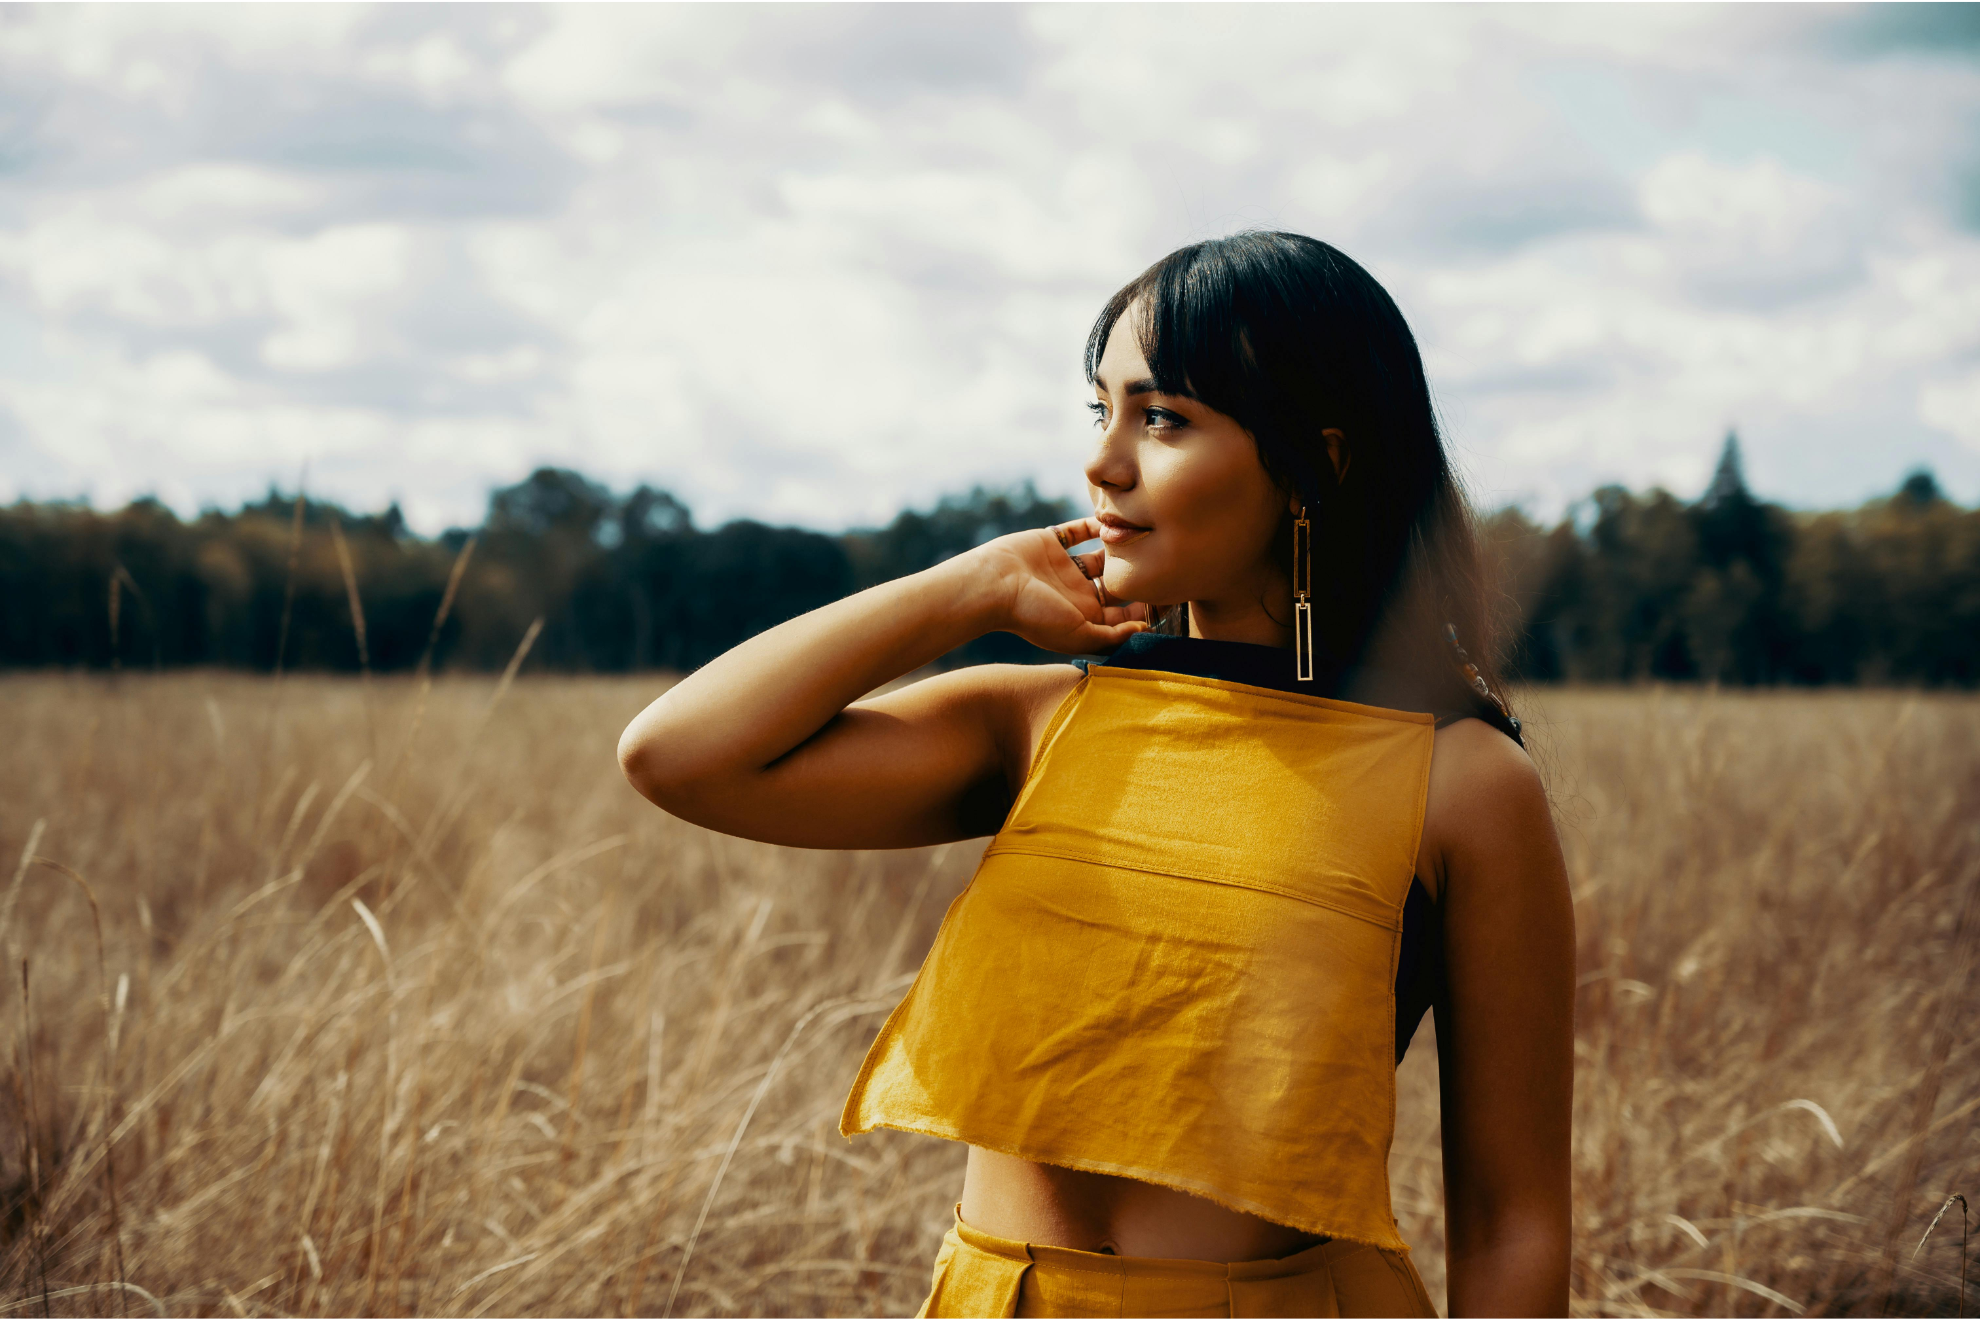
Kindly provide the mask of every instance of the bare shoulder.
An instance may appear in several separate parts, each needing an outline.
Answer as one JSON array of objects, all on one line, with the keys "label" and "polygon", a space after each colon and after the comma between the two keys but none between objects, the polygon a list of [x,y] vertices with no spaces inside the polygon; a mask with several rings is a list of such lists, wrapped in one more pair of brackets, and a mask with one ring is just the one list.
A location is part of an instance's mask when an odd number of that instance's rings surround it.
[{"label": "bare shoulder", "polygon": [[1438,896],[1453,871],[1493,871],[1533,861],[1532,854],[1558,855],[1558,846],[1545,786],[1534,763],[1518,743],[1480,719],[1461,719],[1436,732],[1416,875]]},{"label": "bare shoulder", "polygon": [[947,671],[868,699],[857,705],[904,716],[922,715],[967,708],[995,739],[1009,772],[1021,782],[1035,747],[1056,711],[1083,676],[1079,669],[1069,664],[984,664]]},{"label": "bare shoulder", "polygon": [[1031,759],[1054,714],[1083,677],[1083,671],[1070,664],[1025,665],[1003,664],[976,667],[989,672],[981,678],[987,691],[994,694],[1008,723],[1004,731],[1013,784],[1021,783],[1030,766]]},{"label": "bare shoulder", "polygon": [[1430,807],[1434,812],[1439,806],[1474,811],[1502,810],[1516,800],[1534,799],[1545,804],[1545,789],[1533,761],[1518,743],[1483,720],[1472,718],[1455,721],[1436,732],[1430,779]]},{"label": "bare shoulder", "polygon": [[999,665],[981,667],[997,672],[991,681],[1005,686],[1013,701],[1023,708],[1034,722],[1042,727],[1083,677],[1083,671],[1074,665],[1073,664]]}]

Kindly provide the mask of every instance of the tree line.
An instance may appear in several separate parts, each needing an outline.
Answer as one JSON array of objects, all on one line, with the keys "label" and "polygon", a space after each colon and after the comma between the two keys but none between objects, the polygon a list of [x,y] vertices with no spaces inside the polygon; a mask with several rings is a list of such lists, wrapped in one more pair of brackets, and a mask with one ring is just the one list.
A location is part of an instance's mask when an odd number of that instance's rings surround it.
[{"label": "tree line", "polygon": [[1737,437],[1728,435],[1714,478],[1699,501],[1687,503],[1661,489],[1638,495],[1616,486],[1601,488],[1557,526],[1545,530],[1513,510],[1484,519],[1485,544],[1505,596],[1506,658],[1510,672],[1532,681],[1702,680],[1744,685],[1885,684],[1970,687],[1980,680],[1980,513],[1948,501],[1928,471],[1916,470],[1892,494],[1847,511],[1793,512],[1754,497],[1743,478]]},{"label": "tree line", "polygon": [[[1076,517],[1074,506],[1024,487],[953,496],[880,527],[833,535],[742,520],[703,530],[671,493],[644,486],[622,496],[573,471],[546,468],[492,494],[483,524],[427,539],[410,533],[396,507],[371,515],[275,492],[232,513],[210,510],[188,521],[151,499],[106,513],[75,502],[20,502],[0,510],[0,666],[142,668],[194,665],[345,671],[504,667],[527,638],[531,666],[590,672],[692,669],[766,627],[875,583],[921,570],[998,535]],[[1927,472],[1914,473],[1895,494],[1847,511],[1797,514],[1754,497],[1740,473],[1737,443],[1730,436],[1714,482],[1699,501],[1605,486],[1550,528],[1508,509],[1480,521],[1504,626],[1502,651],[1511,672],[1530,681],[1712,680],[1740,684],[1882,683],[1973,686],[1980,677],[1980,513],[1947,501]],[[1023,641],[1000,633],[969,644],[952,662],[1043,659]]]}]

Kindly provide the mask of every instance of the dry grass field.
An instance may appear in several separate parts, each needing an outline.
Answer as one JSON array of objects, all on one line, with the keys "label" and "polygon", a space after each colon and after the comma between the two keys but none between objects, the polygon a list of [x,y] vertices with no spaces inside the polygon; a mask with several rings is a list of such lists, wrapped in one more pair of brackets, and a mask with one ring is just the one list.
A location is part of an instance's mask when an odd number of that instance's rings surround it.
[{"label": "dry grass field", "polygon": [[[834,1126],[859,1053],[906,982],[980,845],[904,853],[810,854],[712,836],[649,809],[618,779],[612,743],[651,682],[528,678],[499,697],[493,681],[270,680],[194,673],[149,678],[15,677],[0,681],[0,938],[8,958],[0,1002],[0,1306],[10,1314],[906,1314],[916,1306],[960,1180],[960,1150],[891,1133],[847,1143]],[[1570,853],[1580,932],[1574,1300],[1583,1315],[1953,1313],[1962,1277],[1960,1206],[1914,1251],[1948,1193],[1980,1198],[1980,906],[1980,700],[1903,694],[1760,694],[1645,691],[1535,693],[1526,705]],[[1435,1298],[1443,1296],[1433,1034],[1426,1026],[1404,1067],[1395,1169],[1396,1207]]]}]

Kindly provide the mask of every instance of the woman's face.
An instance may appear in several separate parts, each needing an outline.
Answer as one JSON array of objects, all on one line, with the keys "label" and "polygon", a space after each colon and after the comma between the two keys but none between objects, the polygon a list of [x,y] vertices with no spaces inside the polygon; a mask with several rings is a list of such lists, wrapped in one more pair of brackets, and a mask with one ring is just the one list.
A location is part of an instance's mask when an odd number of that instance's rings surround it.
[{"label": "woman's face", "polygon": [[1095,451],[1084,471],[1106,549],[1104,581],[1110,595],[1127,601],[1192,605],[1192,632],[1282,642],[1280,637],[1248,636],[1266,628],[1284,628],[1289,616],[1289,567],[1276,564],[1270,549],[1274,533],[1292,503],[1262,468],[1252,436],[1232,418],[1188,396],[1157,393],[1138,342],[1139,307],[1124,313],[1110,333],[1096,373],[1094,409],[1098,434]]}]

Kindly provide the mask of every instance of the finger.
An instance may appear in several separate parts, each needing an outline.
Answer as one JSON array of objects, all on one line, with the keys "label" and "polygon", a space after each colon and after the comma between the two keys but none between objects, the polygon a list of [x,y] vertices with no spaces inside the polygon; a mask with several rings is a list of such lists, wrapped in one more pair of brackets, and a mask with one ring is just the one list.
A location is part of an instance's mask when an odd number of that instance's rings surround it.
[{"label": "finger", "polygon": [[1150,607],[1146,603],[1132,602],[1125,605],[1114,605],[1106,607],[1103,612],[1102,623],[1108,626],[1113,626],[1130,622],[1148,622],[1151,615]]},{"label": "finger", "polygon": [[1103,608],[1124,607],[1140,604],[1117,596],[1111,590],[1107,588],[1103,578],[1097,576],[1092,580],[1099,591],[1099,598]]},{"label": "finger", "polygon": [[1104,550],[1072,555],[1072,560],[1078,567],[1083,576],[1090,580],[1098,581],[1104,573],[1105,561],[1105,554]]},{"label": "finger", "polygon": [[1050,529],[1062,547],[1070,551],[1071,547],[1098,538],[1100,534],[1100,525],[1090,517],[1070,521],[1056,526]]},{"label": "finger", "polygon": [[1129,621],[1122,623],[1108,625],[1089,623],[1082,626],[1074,637],[1093,652],[1105,652],[1113,650],[1135,634],[1147,630],[1150,625],[1139,621]]},{"label": "finger", "polygon": [[1069,595],[1080,612],[1090,624],[1100,624],[1104,622],[1111,603],[1103,582],[1096,578],[1082,580],[1078,587],[1068,586]]}]

